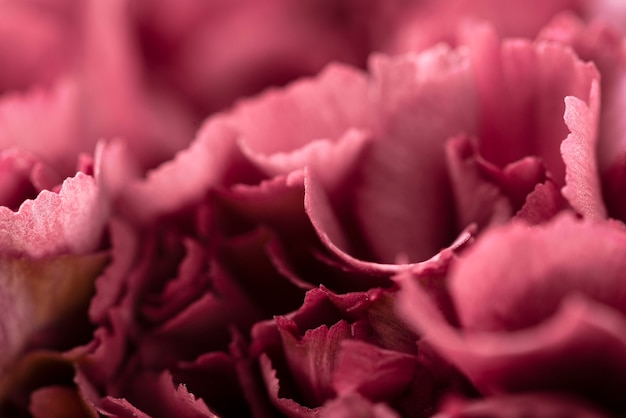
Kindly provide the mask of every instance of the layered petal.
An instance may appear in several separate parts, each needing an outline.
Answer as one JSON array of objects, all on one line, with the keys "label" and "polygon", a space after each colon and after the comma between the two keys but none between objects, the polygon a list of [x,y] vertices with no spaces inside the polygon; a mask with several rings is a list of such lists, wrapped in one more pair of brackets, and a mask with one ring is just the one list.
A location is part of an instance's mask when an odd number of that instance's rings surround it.
[{"label": "layered petal", "polygon": [[463,371],[484,394],[508,392],[554,390],[572,394],[619,412],[624,408],[615,389],[622,385],[626,357],[623,280],[623,245],[626,233],[618,224],[576,220],[570,217],[562,217],[544,227],[531,228],[517,224],[486,234],[457,264],[450,278],[450,292],[460,323],[460,329],[450,325],[436,309],[426,291],[408,276],[402,279],[403,290],[400,305],[406,319],[423,332],[427,340],[442,354]]}]

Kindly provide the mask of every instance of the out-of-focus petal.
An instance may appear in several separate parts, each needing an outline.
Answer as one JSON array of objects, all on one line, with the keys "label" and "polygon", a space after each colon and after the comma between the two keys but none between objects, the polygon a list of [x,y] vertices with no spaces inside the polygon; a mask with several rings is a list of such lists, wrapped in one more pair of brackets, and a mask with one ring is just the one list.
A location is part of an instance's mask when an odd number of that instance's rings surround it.
[{"label": "out-of-focus petal", "polygon": [[417,327],[437,350],[463,371],[484,394],[536,390],[556,390],[569,393],[618,411],[624,410],[619,393],[626,367],[626,320],[624,316],[623,255],[626,232],[615,223],[582,222],[567,216],[540,228],[516,224],[484,235],[457,265],[451,277],[450,290],[463,328],[457,329],[450,325],[436,309],[423,290],[409,277],[403,278],[400,305],[407,321]]},{"label": "out-of-focus petal", "polygon": [[40,389],[34,392],[31,397],[30,411],[35,418],[64,418],[68,417],[85,418],[96,418],[95,411],[89,410],[80,397],[75,389],[58,386],[48,386]]},{"label": "out-of-focus petal", "polygon": [[355,394],[350,394],[345,396],[341,396],[326,403],[323,407],[319,416],[321,418],[338,418],[350,416],[357,416],[363,418],[397,418],[401,417],[397,413],[387,406],[383,404],[374,404],[365,398]]},{"label": "out-of-focus petal", "polygon": [[434,415],[433,418],[518,418],[522,417],[529,418],[552,418],[558,416],[576,418],[607,418],[605,415],[576,399],[561,395],[549,393],[533,393],[517,395],[501,395],[479,400],[452,400],[447,403],[438,414]]}]

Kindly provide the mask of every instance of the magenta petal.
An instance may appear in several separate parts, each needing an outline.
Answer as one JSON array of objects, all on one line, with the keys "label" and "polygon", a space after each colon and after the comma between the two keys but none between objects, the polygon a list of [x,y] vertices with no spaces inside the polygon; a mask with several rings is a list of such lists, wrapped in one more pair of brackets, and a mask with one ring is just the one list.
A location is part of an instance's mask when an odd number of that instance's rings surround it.
[{"label": "magenta petal", "polygon": [[108,206],[94,178],[78,172],[75,177],[65,180],[59,194],[43,190],[35,200],[28,200],[23,203],[17,213],[5,207],[0,207],[0,251],[5,254],[18,256],[23,255],[38,258],[66,253],[86,254],[95,250],[99,247],[108,213]]},{"label": "magenta petal", "polygon": [[562,190],[563,195],[569,202],[573,209],[582,215],[592,218],[601,219],[607,216],[606,210],[603,200],[596,154],[598,125],[600,101],[599,94],[599,84],[595,81],[592,85],[588,105],[578,98],[570,97],[565,98],[566,108],[564,117],[571,133],[561,145],[561,151],[566,168],[565,186]]}]

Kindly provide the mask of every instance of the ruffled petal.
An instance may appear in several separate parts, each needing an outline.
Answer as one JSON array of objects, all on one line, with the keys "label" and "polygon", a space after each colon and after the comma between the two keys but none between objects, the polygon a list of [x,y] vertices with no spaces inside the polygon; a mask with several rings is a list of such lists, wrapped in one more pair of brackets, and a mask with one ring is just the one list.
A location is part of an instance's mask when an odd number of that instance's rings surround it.
[{"label": "ruffled petal", "polygon": [[611,223],[581,222],[566,216],[542,228],[513,225],[483,236],[457,265],[450,280],[450,289],[462,327],[457,329],[446,321],[427,295],[409,276],[401,279],[400,307],[407,321],[418,328],[435,348],[461,370],[485,394],[522,391],[553,390],[562,391],[619,411],[624,409],[617,388],[622,386],[626,369],[626,325],[622,279],[626,234],[621,226]]},{"label": "ruffled petal", "polygon": [[573,209],[582,215],[594,219],[606,218],[607,212],[604,204],[600,181],[600,176],[597,164],[598,159],[596,154],[600,103],[598,83],[593,82],[588,105],[578,98],[570,97],[565,98],[566,108],[564,118],[571,132],[565,141],[561,145],[561,150],[566,169],[565,185],[562,191],[563,196],[567,199]]},{"label": "ruffled petal", "polygon": [[479,150],[485,159],[497,165],[502,166],[527,156],[540,156],[557,185],[563,186],[565,182],[565,166],[560,154],[560,145],[567,136],[568,131],[563,119],[565,109],[564,98],[572,95],[589,104],[592,83],[600,77],[593,64],[581,62],[571,50],[554,43],[541,42],[534,44],[524,40],[506,40],[501,42],[491,27],[485,24],[473,24],[466,27],[463,38],[469,49],[474,73],[479,92],[481,111],[480,141]]},{"label": "ruffled petal", "polygon": [[65,180],[59,192],[43,191],[33,200],[26,200],[16,213],[5,207],[0,207],[0,250],[3,254],[16,256],[25,255],[34,258],[39,258],[67,253],[86,254],[98,249],[101,244],[104,228],[109,212],[108,203],[94,178],[79,172],[75,177]]}]

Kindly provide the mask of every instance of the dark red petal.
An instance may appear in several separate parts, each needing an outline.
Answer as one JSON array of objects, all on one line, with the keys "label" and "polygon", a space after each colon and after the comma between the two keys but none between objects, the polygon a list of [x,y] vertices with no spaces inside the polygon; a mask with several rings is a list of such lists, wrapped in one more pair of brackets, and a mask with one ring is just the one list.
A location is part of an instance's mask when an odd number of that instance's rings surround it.
[{"label": "dark red petal", "polygon": [[623,256],[626,234],[620,225],[577,221],[569,217],[563,217],[541,229],[515,225],[484,235],[457,266],[451,280],[451,289],[464,329],[457,329],[448,324],[426,295],[411,279],[403,280],[400,305],[407,321],[420,329],[436,350],[462,370],[483,393],[499,393],[504,391],[553,390],[568,392],[619,410],[623,409],[618,388],[626,382],[626,319],[624,315]]},{"label": "dark red petal", "polygon": [[14,360],[24,351],[36,348],[69,348],[68,344],[80,344],[86,330],[81,327],[84,323],[83,312],[92,294],[94,278],[99,274],[108,258],[103,253],[86,256],[64,256],[42,260],[17,259],[5,258],[0,261],[0,296],[1,304],[6,313],[0,321],[0,368],[2,376],[8,376]]},{"label": "dark red petal", "polygon": [[[372,120],[370,100],[368,96],[368,80],[362,72],[347,66],[335,64],[328,67],[314,79],[307,79],[296,82],[282,90],[272,90],[254,99],[243,102],[235,108],[234,115],[234,123],[249,154],[275,167],[290,153],[296,151],[305,155],[310,153],[311,144],[318,140],[326,140],[334,144],[349,130],[354,128],[361,129],[371,126]],[[309,152],[300,151],[308,148]]]}]

